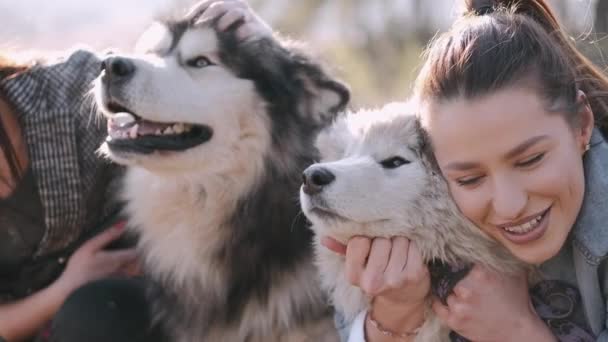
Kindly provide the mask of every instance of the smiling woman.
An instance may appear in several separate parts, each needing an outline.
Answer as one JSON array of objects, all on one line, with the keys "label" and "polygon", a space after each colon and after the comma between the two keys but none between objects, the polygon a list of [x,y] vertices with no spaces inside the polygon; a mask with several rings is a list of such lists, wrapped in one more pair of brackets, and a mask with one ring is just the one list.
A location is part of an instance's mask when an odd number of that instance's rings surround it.
[{"label": "smiling woman", "polygon": [[[480,229],[503,245],[521,260],[538,266],[544,279],[543,290],[561,288],[560,295],[580,293],[581,302],[570,306],[567,317],[579,326],[592,332],[601,340],[608,338],[604,316],[606,309],[606,294],[599,276],[606,273],[608,266],[602,262],[608,254],[608,238],[604,232],[607,211],[597,204],[608,201],[608,145],[604,139],[608,129],[608,80],[574,48],[544,0],[513,1],[492,1],[468,0],[469,13],[432,44],[416,85],[416,93],[422,104],[421,121],[429,136],[439,170],[447,180],[451,194],[462,213]],[[457,285],[445,306],[437,303],[434,309],[451,328],[471,340],[482,340],[518,331],[517,340],[554,340],[551,331],[563,340],[574,338],[572,330],[564,336],[554,323],[544,326],[534,310],[530,310],[528,293],[520,281],[503,279],[478,268]]]},{"label": "smiling woman", "polygon": [[[60,63],[41,62],[28,66],[20,66],[5,60],[0,63],[0,328],[0,335],[9,341],[26,340],[39,333],[60,308],[65,300],[74,290],[88,282],[114,274],[126,274],[120,269],[134,260],[134,252],[128,249],[117,251],[103,251],[104,247],[121,236],[122,230],[107,229],[116,218],[118,203],[112,200],[110,181],[118,175],[119,169],[96,157],[95,151],[106,135],[103,125],[91,125],[90,116],[94,113],[85,95],[91,82],[99,71],[99,58],[90,52],[77,51]],[[70,332],[70,324],[87,326],[92,332],[94,327],[82,320],[82,312],[65,316],[53,333],[55,337]]]},{"label": "smiling woman", "polygon": [[[565,242],[581,207],[584,190],[583,164],[571,162],[581,158],[584,148],[590,139],[593,126],[593,119],[589,106],[581,106],[581,120],[584,124],[573,130],[561,115],[553,115],[545,109],[545,102],[534,92],[522,87],[512,86],[475,100],[457,99],[430,105],[426,109],[433,115],[425,124],[432,137],[435,154],[442,172],[447,179],[453,196],[462,212],[479,227],[507,247],[517,256],[528,263],[539,264],[554,256]],[[582,93],[578,100],[584,101]],[[550,221],[551,229],[547,229]]]}]

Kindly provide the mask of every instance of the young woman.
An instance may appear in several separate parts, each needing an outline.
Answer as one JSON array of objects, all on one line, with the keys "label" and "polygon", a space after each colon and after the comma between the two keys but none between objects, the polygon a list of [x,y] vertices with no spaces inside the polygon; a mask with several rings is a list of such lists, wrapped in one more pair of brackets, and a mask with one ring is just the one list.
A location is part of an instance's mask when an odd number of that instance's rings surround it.
[{"label": "young woman", "polygon": [[[426,61],[417,81],[415,92],[421,103],[421,120],[428,133],[439,170],[447,180],[452,195],[461,211],[483,231],[504,245],[519,259],[538,266],[544,279],[567,285],[568,292],[555,291],[551,305],[559,314],[555,320],[546,322],[532,306],[525,275],[503,277],[476,266],[454,289],[445,306],[436,301],[432,308],[451,329],[472,341],[580,341],[567,329],[560,329],[560,317],[567,317],[600,341],[608,341],[606,322],[608,232],[606,228],[608,197],[608,145],[604,137],[608,134],[608,80],[572,46],[544,0],[499,1],[467,1],[468,13],[447,32],[430,45]],[[419,308],[428,294],[429,275],[417,256],[416,248],[404,239],[379,239],[353,238],[346,248],[328,240],[326,246],[346,254],[350,279],[374,297],[371,312],[362,314],[352,327],[351,341],[382,341],[413,340],[415,329],[424,319]],[[385,268],[403,247],[409,250],[405,268],[396,271]]]},{"label": "young woman", "polygon": [[105,129],[94,116],[90,101],[85,96],[99,69],[99,59],[91,53],[79,51],[60,63],[53,64],[17,65],[4,58],[0,63],[0,335],[9,342],[26,340],[36,335],[58,310],[66,298],[77,288],[90,281],[120,273],[121,269],[135,260],[134,250],[104,251],[104,247],[119,237],[123,231],[119,228],[107,230],[86,242],[87,238],[102,231],[109,226],[118,208],[117,203],[110,201],[109,182],[119,172],[115,167],[97,158],[94,152],[105,137]]},{"label": "young woman", "polygon": [[[133,248],[110,249],[106,248],[121,236],[124,225],[116,224],[119,205],[113,198],[115,188],[112,181],[121,173],[117,167],[97,157],[96,151],[107,135],[104,121],[95,112],[91,98],[87,94],[100,69],[101,59],[91,52],[77,51],[63,61],[51,64],[20,65],[0,58],[0,340],[10,342],[31,340],[36,336],[58,342],[83,341],[151,341],[155,339],[148,332],[149,322],[141,280],[125,278],[136,258]],[[240,21],[236,28],[240,37],[267,35],[265,24],[256,22],[257,17],[248,15],[246,2],[236,1],[202,1],[192,10],[203,11],[210,19],[219,18],[219,29],[225,29]],[[50,330],[45,328],[52,319]]]}]

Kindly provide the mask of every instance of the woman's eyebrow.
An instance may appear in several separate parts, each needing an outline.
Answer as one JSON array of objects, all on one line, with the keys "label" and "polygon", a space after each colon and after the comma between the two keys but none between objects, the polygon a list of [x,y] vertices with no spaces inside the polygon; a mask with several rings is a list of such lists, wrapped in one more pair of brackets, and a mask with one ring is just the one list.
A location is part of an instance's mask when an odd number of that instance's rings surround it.
[{"label": "woman's eyebrow", "polygon": [[524,152],[529,148],[536,144],[540,141],[548,138],[548,136],[546,135],[539,135],[528,139],[509,151],[509,152],[505,154],[505,158],[507,159],[511,159]]},{"label": "woman's eyebrow", "polygon": [[[524,152],[529,148],[541,141],[549,137],[546,135],[540,135],[528,139],[515,147],[505,154],[505,159],[511,159],[520,154]],[[480,164],[476,162],[469,162],[465,161],[463,162],[453,162],[446,165],[445,168],[451,170],[464,171],[476,168],[480,166]]]}]

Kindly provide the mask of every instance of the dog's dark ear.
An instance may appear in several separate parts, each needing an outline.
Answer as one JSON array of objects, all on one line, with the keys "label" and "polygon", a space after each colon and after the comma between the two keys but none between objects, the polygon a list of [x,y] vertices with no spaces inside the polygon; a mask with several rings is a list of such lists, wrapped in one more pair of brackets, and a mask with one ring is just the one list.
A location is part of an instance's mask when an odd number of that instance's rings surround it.
[{"label": "dog's dark ear", "polygon": [[239,77],[253,80],[259,93],[270,103],[275,107],[277,113],[298,113],[309,123],[320,126],[325,126],[331,122],[335,115],[345,109],[350,99],[350,91],[346,85],[333,77],[328,71],[297,42],[283,40],[278,37],[267,37],[257,40],[240,42],[232,31],[218,32],[219,40],[222,47],[220,51],[220,57],[224,64],[228,65],[235,73]]},{"label": "dog's dark ear", "polygon": [[299,110],[300,114],[307,116],[307,119],[321,126],[327,125],[335,118],[337,114],[344,111],[350,99],[350,92],[347,86],[338,80],[332,78],[318,65],[314,64],[300,65],[298,78],[302,81],[303,88],[307,96],[302,97]]}]

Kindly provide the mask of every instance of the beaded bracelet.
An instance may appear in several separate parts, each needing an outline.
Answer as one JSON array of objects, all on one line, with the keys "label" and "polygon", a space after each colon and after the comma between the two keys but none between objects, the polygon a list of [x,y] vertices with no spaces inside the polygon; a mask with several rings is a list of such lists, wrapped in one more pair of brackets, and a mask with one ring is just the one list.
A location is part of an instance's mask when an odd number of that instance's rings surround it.
[{"label": "beaded bracelet", "polygon": [[406,332],[400,333],[394,332],[384,327],[378,322],[373,318],[371,310],[369,311],[366,317],[374,328],[383,335],[386,336],[397,339],[403,339],[409,341],[409,337],[410,338],[417,335],[419,328],[418,328],[411,332]]}]

